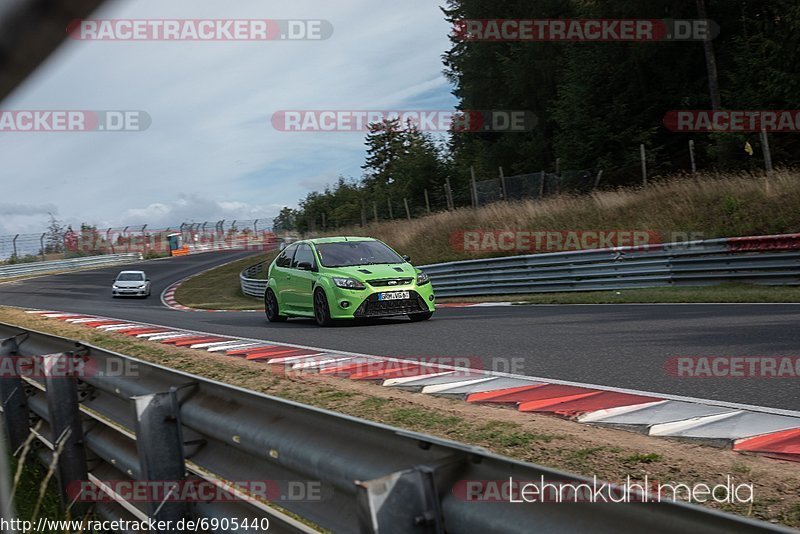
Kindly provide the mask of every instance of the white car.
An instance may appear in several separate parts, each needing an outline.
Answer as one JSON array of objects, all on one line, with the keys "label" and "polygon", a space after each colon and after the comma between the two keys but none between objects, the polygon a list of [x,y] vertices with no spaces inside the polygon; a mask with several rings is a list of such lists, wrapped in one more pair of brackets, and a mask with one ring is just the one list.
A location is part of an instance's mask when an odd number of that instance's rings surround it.
[{"label": "white car", "polygon": [[143,271],[123,271],[119,273],[112,286],[112,297],[130,296],[134,296],[146,298],[150,296],[151,292],[151,282]]}]

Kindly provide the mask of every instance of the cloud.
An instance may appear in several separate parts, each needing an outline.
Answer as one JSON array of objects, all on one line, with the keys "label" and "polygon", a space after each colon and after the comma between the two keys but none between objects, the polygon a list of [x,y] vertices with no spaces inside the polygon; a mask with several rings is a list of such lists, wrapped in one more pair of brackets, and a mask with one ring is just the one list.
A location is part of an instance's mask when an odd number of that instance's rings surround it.
[{"label": "cloud", "polygon": [[240,201],[229,201],[221,202],[195,195],[186,195],[172,202],[166,203],[153,203],[141,208],[128,208],[124,215],[127,220],[145,223],[151,228],[177,227],[184,222],[216,222],[223,219],[227,221],[260,219],[268,222],[264,225],[268,226],[283,206],[277,205],[256,205]]},{"label": "cloud", "polygon": [[27,204],[7,203],[0,203],[0,216],[4,217],[11,216],[35,216],[46,215],[50,213],[57,214],[59,209],[54,204],[38,205]]},{"label": "cloud", "polygon": [[[127,0],[105,4],[95,18],[227,18],[326,19],[334,25],[334,35],[326,41],[283,42],[94,42],[69,40],[1,106],[6,109],[144,110],[152,117],[152,125],[143,132],[45,133],[0,133],[0,154],[4,175],[25,177],[13,186],[13,204],[55,207],[66,221],[82,220],[103,226],[176,224],[182,219],[254,218],[261,212],[272,214],[272,206],[293,206],[310,191],[334,182],[339,175],[359,177],[365,153],[363,133],[285,133],[273,129],[269,116],[281,109],[453,109],[455,100],[442,73],[441,54],[449,48],[449,27],[435,1],[377,2],[370,0],[299,0],[283,3],[254,0],[220,3],[213,0]],[[17,218],[4,220],[5,232],[30,227]]]},{"label": "cloud", "polygon": [[[0,236],[12,236],[18,234],[41,234],[47,226],[49,221],[49,214],[51,213],[58,218],[58,207],[54,204],[31,204],[0,202]],[[0,251],[0,258],[4,257]]]}]

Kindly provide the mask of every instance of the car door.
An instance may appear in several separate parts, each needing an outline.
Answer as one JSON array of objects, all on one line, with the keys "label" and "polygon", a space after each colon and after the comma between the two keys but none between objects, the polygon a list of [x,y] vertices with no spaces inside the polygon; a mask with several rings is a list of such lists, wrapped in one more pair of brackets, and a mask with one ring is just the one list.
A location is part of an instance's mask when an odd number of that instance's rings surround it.
[{"label": "car door", "polygon": [[317,267],[315,258],[310,245],[306,243],[300,243],[292,261],[291,278],[289,282],[290,290],[288,298],[290,307],[297,311],[304,312],[313,313],[313,288],[317,278]]},{"label": "car door", "polygon": [[269,276],[275,281],[275,292],[281,305],[287,306],[287,300],[290,294],[290,283],[292,271],[291,264],[298,245],[291,245],[285,249],[278,257]]}]

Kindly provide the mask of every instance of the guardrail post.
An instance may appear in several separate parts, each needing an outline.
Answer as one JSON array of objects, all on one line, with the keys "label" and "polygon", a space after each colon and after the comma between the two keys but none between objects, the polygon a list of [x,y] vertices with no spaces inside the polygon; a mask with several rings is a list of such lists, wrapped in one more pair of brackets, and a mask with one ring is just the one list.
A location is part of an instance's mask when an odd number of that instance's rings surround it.
[{"label": "guardrail post", "polygon": [[[184,483],[186,470],[179,407],[175,390],[172,391],[132,397],[135,413],[135,422],[136,441],[142,479],[151,482],[157,481],[165,487],[170,486],[180,492],[180,485]],[[148,502],[148,516],[157,521],[172,521],[174,526],[180,519],[188,517],[190,510],[189,503],[176,500],[172,496],[164,495],[164,502]]]},{"label": "guardrail post", "polygon": [[57,470],[62,502],[65,508],[71,509],[72,517],[81,517],[86,508],[85,504],[79,502],[69,503],[68,490],[71,483],[81,483],[87,480],[87,463],[82,425],[79,408],[77,379],[71,371],[76,355],[70,352],[42,356],[42,367],[44,371],[47,402],[53,444],[58,457]]},{"label": "guardrail post", "polygon": [[357,482],[357,513],[361,532],[373,534],[401,534],[413,532],[436,534],[445,532],[440,501],[436,489],[434,468],[427,466],[420,466],[409,470],[394,473],[374,480]]},{"label": "guardrail post", "polygon": [[29,432],[29,414],[24,384],[17,372],[16,360],[18,356],[18,345],[16,337],[11,337],[0,341],[0,399],[3,409],[3,420],[12,454],[20,448],[28,436]]},{"label": "guardrail post", "polygon": [[[11,482],[11,469],[9,463],[9,458],[4,439],[0,438],[0,518],[6,521],[10,521],[18,517],[15,508],[12,497]],[[10,534],[17,532],[9,527],[8,527],[3,530]]]}]

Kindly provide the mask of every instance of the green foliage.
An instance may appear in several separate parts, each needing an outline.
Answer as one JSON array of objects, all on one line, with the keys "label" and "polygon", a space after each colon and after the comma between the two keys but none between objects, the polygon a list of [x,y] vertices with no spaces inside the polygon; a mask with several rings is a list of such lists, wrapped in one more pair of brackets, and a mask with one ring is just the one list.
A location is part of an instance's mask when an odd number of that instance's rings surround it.
[{"label": "green foliage", "polygon": [[[453,133],[450,146],[457,175],[465,175],[472,165],[481,176],[493,175],[499,165],[514,174],[553,169],[558,157],[562,169],[604,169],[605,185],[626,184],[638,180],[639,144],[647,145],[652,171],[666,173],[689,168],[688,139],[694,138],[699,168],[747,168],[754,163],[763,168],[758,135],[723,136],[675,134],[664,128],[663,119],[668,110],[711,108],[705,52],[701,42],[617,42],[589,43],[543,42],[462,42],[454,34],[450,51],[445,54],[446,73],[452,82],[462,110],[514,109],[534,111],[538,118],[537,130],[529,133]],[[724,109],[798,109],[800,94],[800,4],[792,0],[704,0],[708,17],[719,25],[720,32],[713,42]],[[524,18],[533,19],[562,18],[687,19],[698,18],[698,0],[627,0],[609,3],[592,0],[497,0],[491,3],[478,0],[449,0],[444,14],[451,21],[470,19]],[[773,159],[784,165],[800,162],[800,142],[793,136],[772,136]],[[741,148],[749,140],[756,150],[754,158],[747,157]]]},{"label": "green foliage", "polygon": [[8,259],[7,264],[16,264],[31,263],[41,261],[41,256],[28,254],[21,256],[17,255],[13,255]]},{"label": "green foliage", "polygon": [[296,212],[288,207],[284,207],[279,214],[273,220],[273,230],[277,232],[282,231],[291,231],[296,229]]},{"label": "green foliage", "polygon": [[[339,176],[337,183],[321,192],[311,192],[300,204],[300,209],[294,213],[294,227],[302,232],[333,229],[345,226],[358,226],[374,219],[375,213],[381,219],[405,217],[404,198],[410,201],[409,210],[413,215],[423,213],[425,209],[424,198],[426,189],[433,207],[445,205],[443,186],[449,171],[445,157],[430,135],[419,131],[411,123],[403,126],[396,120],[387,120],[380,123],[371,124],[366,138],[367,154],[363,176],[360,181]],[[289,208],[284,208],[279,217]]]},{"label": "green foliage", "polygon": [[[764,167],[760,135],[748,133],[687,134],[670,132],[662,122],[669,111],[711,109],[709,71],[704,43],[695,41],[625,42],[496,42],[464,41],[453,31],[450,48],[442,58],[461,111],[518,110],[531,112],[537,116],[537,126],[530,132],[452,132],[444,147],[437,145],[430,136],[394,119],[371,125],[366,140],[366,156],[361,179],[341,178],[333,187],[307,195],[296,215],[296,228],[302,232],[363,225],[372,219],[404,218],[406,198],[412,216],[426,212],[425,190],[433,211],[446,206],[443,184],[449,177],[457,207],[471,204],[471,168],[479,180],[496,177],[501,166],[507,176],[554,170],[560,161],[560,169],[604,171],[601,187],[610,188],[641,183],[639,145],[646,145],[649,174],[662,176],[690,170],[689,140],[693,140],[698,170],[734,170],[755,171]],[[442,13],[453,25],[466,19],[698,19],[702,7],[720,31],[711,43],[723,108],[731,110],[791,110],[800,108],[800,5],[794,0],[620,0],[616,2],[591,0],[448,0]],[[800,136],[771,135],[771,148],[776,165],[787,167],[800,163]],[[743,148],[748,141],[755,152],[751,157]],[[573,186],[561,192],[579,192]]]}]

